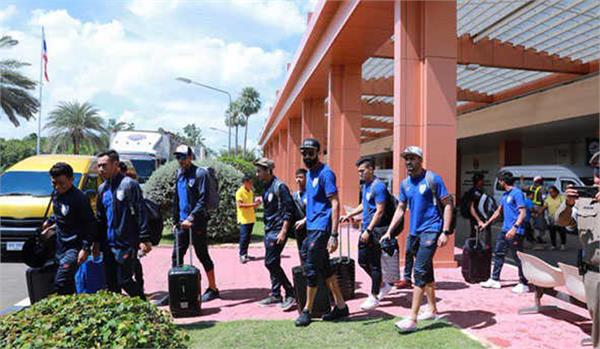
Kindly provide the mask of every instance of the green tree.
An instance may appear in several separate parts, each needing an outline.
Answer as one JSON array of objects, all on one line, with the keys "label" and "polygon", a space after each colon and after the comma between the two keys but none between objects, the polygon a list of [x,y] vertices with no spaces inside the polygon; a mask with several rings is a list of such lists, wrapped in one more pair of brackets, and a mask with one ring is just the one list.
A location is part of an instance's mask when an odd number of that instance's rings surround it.
[{"label": "green tree", "polygon": [[[0,105],[5,115],[14,126],[19,126],[20,124],[18,117],[28,120],[34,118],[39,109],[39,103],[37,99],[31,95],[29,91],[34,90],[37,84],[18,71],[22,68],[31,64],[12,59],[4,59],[0,61]],[[2,36],[0,39],[0,49],[13,47],[19,43],[10,36]]]},{"label": "green tree", "polygon": [[192,146],[201,146],[206,149],[205,142],[204,144],[205,139],[202,133],[202,129],[194,124],[187,124],[183,129],[183,133],[187,143]]},{"label": "green tree", "polygon": [[117,121],[117,120],[113,118],[109,118],[106,127],[109,134],[112,134],[121,131],[130,131],[135,129],[135,125],[133,122],[129,123],[128,123],[121,121]]},{"label": "green tree", "polygon": [[262,103],[260,98],[260,94],[252,87],[245,87],[242,91],[237,101],[239,109],[241,115],[239,125],[245,127],[244,142],[244,154],[247,150],[247,140],[249,117],[255,114],[261,109]]},{"label": "green tree", "polygon": [[[26,158],[36,154],[36,147],[37,135],[33,133],[21,139],[4,139],[0,138],[0,173],[2,173],[5,169]],[[41,143],[42,147],[46,143],[46,139],[42,136]]]},{"label": "green tree", "polygon": [[238,129],[241,123],[240,121],[243,117],[241,113],[239,102],[236,100],[230,104],[228,108],[225,113],[225,122],[226,126],[235,128],[235,144],[234,152],[237,156],[238,152]]},{"label": "green tree", "polygon": [[87,102],[81,103],[75,101],[73,102],[63,102],[59,103],[58,107],[50,113],[48,122],[45,126],[45,129],[49,129],[50,133],[49,145],[52,152],[66,152],[71,144],[73,154],[79,154],[81,149],[82,145],[91,151],[105,146],[105,137],[108,132],[106,128],[104,120],[98,115],[98,111],[94,106]]}]

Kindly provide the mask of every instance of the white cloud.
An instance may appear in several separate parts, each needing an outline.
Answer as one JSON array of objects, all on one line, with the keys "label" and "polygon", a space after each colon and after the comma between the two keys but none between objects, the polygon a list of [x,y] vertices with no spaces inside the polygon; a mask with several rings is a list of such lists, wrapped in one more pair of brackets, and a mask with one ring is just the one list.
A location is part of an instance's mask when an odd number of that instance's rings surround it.
[{"label": "white cloud", "polygon": [[16,6],[11,4],[12,5],[8,5],[5,9],[0,9],[0,23],[6,22],[17,13],[17,8]]},{"label": "white cloud", "polygon": [[[39,26],[44,25],[48,46],[50,83],[44,84],[43,113],[44,117],[59,101],[90,101],[102,111],[102,115],[127,122],[134,122],[139,129],[156,129],[160,127],[176,131],[189,123],[195,123],[203,128],[209,145],[216,146],[228,143],[225,136],[205,129],[209,127],[224,128],[223,115],[227,102],[226,96],[212,91],[175,81],[175,77],[184,76],[229,90],[235,99],[242,87],[254,85],[267,101],[271,99],[284,72],[284,65],[290,58],[290,54],[278,49],[268,50],[238,42],[227,42],[219,38],[203,37],[199,35],[158,37],[129,34],[127,23],[117,19],[103,23],[82,21],[71,16],[67,10],[43,11],[35,10],[25,30],[6,30],[20,41],[19,45],[8,52],[12,57],[32,63],[24,72],[36,81],[39,73],[40,41]],[[2,115],[0,119],[0,137],[22,136],[36,130],[37,121],[25,122],[16,131]],[[249,140],[257,137],[262,116],[253,118],[249,131]],[[260,116],[269,108],[266,101]],[[32,93],[37,97],[37,91]]]},{"label": "white cloud", "polygon": [[282,30],[289,34],[296,33],[303,33],[306,27],[306,16],[302,13],[300,8],[290,1],[274,0],[256,0],[252,1],[244,0],[232,0],[233,8],[243,12],[245,16],[249,16],[253,18],[257,21],[268,26]]},{"label": "white cloud", "polygon": [[164,14],[172,11],[176,9],[179,4],[179,0],[132,0],[127,6],[128,10],[137,16],[142,17],[146,19],[150,19]]}]

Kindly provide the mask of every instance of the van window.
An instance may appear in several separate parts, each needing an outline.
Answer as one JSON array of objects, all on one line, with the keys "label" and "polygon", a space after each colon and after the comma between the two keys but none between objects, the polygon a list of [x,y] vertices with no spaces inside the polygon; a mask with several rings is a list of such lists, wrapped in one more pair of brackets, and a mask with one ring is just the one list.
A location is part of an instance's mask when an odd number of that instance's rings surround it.
[{"label": "van window", "polygon": [[[36,196],[43,197],[50,196],[53,190],[48,172],[32,171],[9,171],[0,176],[0,181],[2,184],[0,187],[0,195],[5,196]],[[74,186],[78,186],[82,173],[74,173]]]},{"label": "van window", "polygon": [[95,175],[89,175],[86,179],[86,180],[82,189],[82,191],[91,190],[97,191],[98,185],[98,177]]},{"label": "van window", "polygon": [[572,179],[561,179],[561,181],[560,186],[561,186],[560,190],[564,193],[569,185],[573,185],[574,186],[578,185],[576,181]]},{"label": "van window", "polygon": [[[516,182],[515,180],[514,186],[523,189],[528,189],[533,183],[533,177],[524,177],[523,179],[523,183],[521,183],[521,181],[520,177],[517,177]],[[555,185],[556,179],[556,178],[549,177],[545,177],[544,176],[542,185],[544,189],[544,191],[547,191],[550,186]],[[498,181],[496,181],[496,190],[499,191],[503,191]]]}]

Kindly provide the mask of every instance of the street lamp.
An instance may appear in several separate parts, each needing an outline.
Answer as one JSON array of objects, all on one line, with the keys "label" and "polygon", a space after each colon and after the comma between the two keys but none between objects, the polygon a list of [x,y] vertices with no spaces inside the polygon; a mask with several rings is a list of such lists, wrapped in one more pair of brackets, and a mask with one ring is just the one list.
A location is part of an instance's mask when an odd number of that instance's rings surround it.
[{"label": "street lamp", "polygon": [[[176,80],[177,80],[184,83],[196,85],[205,88],[222,93],[226,94],[228,96],[229,100],[229,108],[231,108],[232,102],[231,94],[227,91],[211,86],[204,84],[196,82],[188,78],[182,77],[177,77]],[[231,154],[231,127],[232,126],[228,125],[228,153]]]},{"label": "street lamp", "polygon": [[222,132],[223,133],[228,134],[228,131],[223,130],[219,128],[214,127],[210,127],[208,128],[214,131]]}]

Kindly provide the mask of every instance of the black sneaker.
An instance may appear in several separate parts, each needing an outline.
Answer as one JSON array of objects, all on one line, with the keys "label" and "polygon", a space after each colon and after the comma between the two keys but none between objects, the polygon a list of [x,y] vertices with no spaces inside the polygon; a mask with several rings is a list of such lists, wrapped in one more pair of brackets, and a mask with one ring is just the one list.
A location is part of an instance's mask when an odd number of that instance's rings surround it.
[{"label": "black sneaker", "polygon": [[220,295],[218,289],[207,288],[203,295],[202,296],[201,300],[203,303],[206,302],[216,299],[216,298],[220,298]]},{"label": "black sneaker", "polygon": [[265,298],[258,302],[258,305],[262,307],[275,306],[273,305],[281,304],[282,302],[282,297],[280,296],[275,296],[269,295],[269,296]]},{"label": "black sneaker", "polygon": [[308,310],[303,310],[300,315],[295,321],[295,326],[298,327],[304,327],[308,326],[311,322],[311,316]]},{"label": "black sneaker", "polygon": [[329,312],[323,315],[322,320],[325,321],[334,321],[349,316],[349,309],[347,305],[342,309],[340,309],[336,306]]},{"label": "black sneaker", "polygon": [[296,299],[295,301],[294,297],[287,296],[280,305],[283,311],[288,311],[292,309],[296,304]]}]

